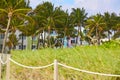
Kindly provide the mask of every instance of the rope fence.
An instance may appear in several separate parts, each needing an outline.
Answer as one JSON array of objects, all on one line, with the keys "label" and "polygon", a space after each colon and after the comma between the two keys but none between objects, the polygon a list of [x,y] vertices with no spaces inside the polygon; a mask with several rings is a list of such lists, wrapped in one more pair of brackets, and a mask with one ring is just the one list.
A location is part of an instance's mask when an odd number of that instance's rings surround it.
[{"label": "rope fence", "polygon": [[28,66],[21,64],[10,58],[8,59],[15,64],[24,68],[35,69],[41,69],[49,67],[54,65],[54,63],[48,64],[50,65],[42,66],[35,67],[31,66]]},{"label": "rope fence", "polygon": [[120,77],[120,75],[108,74],[95,72],[84,70],[76,68],[69,66],[59,63],[57,64],[63,67],[77,71],[79,71],[85,73],[91,74],[104,76],[115,77]]},{"label": "rope fence", "polygon": [[[10,59],[10,55],[9,54],[5,63],[1,58],[1,55],[0,58],[0,77],[1,75],[1,67],[2,63],[4,66],[6,63],[7,68],[6,66],[6,80],[9,80],[10,74],[10,61],[19,66],[24,68],[33,69],[43,69],[54,65],[54,77],[53,75],[54,79],[54,80],[58,80],[58,66],[62,66],[62,67],[70,69],[81,72],[89,74],[98,75],[102,76],[115,77],[120,77],[120,75],[114,74],[107,74],[103,73],[95,72],[84,70],[77,68],[65,65],[65,64],[60,63],[56,60],[54,60],[54,62],[50,64],[43,66],[33,67],[35,66],[27,66],[22,64],[18,62],[17,62],[11,58]],[[1,76],[0,79],[1,80]]]},{"label": "rope fence", "polygon": [[[55,63],[63,67],[77,71],[78,71],[90,74],[98,75],[105,76],[116,77],[120,77],[120,75],[108,74],[95,72],[84,70],[77,68],[65,65],[60,63]],[[33,69],[41,69],[49,67],[54,65],[54,63],[48,64],[50,65],[36,67],[28,66],[21,64],[17,62],[10,58],[10,61],[14,63],[19,66],[26,68]],[[55,62],[57,61],[56,59]]]}]

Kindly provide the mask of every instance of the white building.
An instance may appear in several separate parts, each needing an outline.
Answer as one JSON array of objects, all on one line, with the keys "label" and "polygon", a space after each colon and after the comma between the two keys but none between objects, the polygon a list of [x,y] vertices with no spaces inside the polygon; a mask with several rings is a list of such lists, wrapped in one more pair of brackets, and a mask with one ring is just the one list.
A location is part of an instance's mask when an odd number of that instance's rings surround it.
[{"label": "white building", "polygon": [[[15,33],[18,40],[18,46],[17,44],[16,49],[22,49],[22,43],[23,41],[23,49],[27,49],[30,48],[31,50],[31,44],[32,38],[30,37],[22,36],[20,31],[17,30]],[[3,33],[0,33],[0,51],[1,53],[3,43],[4,35]],[[32,48],[36,48],[36,44],[33,43]],[[37,37],[33,37],[33,41],[37,40]],[[8,33],[8,35],[9,35],[9,34]],[[24,40],[22,40],[22,39],[23,39]]]}]

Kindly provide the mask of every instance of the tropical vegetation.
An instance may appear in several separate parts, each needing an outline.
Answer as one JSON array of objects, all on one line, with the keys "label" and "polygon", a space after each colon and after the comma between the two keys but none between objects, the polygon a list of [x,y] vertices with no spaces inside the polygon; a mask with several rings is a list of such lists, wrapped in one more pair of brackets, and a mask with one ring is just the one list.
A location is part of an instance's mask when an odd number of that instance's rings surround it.
[{"label": "tropical vegetation", "polygon": [[[33,37],[37,36],[38,38],[37,43],[36,45],[38,50],[41,47],[53,47],[56,45],[56,40],[58,40],[57,42],[60,42],[61,46],[64,46],[65,44],[65,38],[67,41],[67,45],[70,45],[71,39],[72,38],[74,38],[74,44],[77,45],[84,45],[83,41],[84,42],[89,44],[100,45],[102,39],[109,39],[109,41],[120,37],[119,35],[120,33],[120,28],[119,30],[120,22],[120,16],[114,13],[105,12],[104,14],[97,13],[99,14],[93,15],[88,17],[88,14],[84,8],[72,8],[72,12],[71,13],[66,10],[67,11],[62,10],[62,6],[55,6],[50,2],[44,2],[40,4],[34,9],[32,9],[29,5],[30,0],[7,0],[2,0],[0,3],[1,4],[0,9],[0,33],[5,33],[5,37],[3,43],[3,47],[2,52],[4,52],[7,35],[9,33],[14,34],[16,31],[17,30],[21,31],[21,36],[31,36],[33,40]],[[14,45],[13,47],[16,48],[14,47],[20,43],[17,44],[18,40]],[[53,33],[54,31],[56,35],[52,36],[51,36]],[[21,43],[21,44],[23,48],[23,40]],[[32,46],[33,42],[32,40],[32,44],[31,44]],[[14,44],[12,42],[12,45],[10,47]]]},{"label": "tropical vegetation", "polygon": [[[50,2],[45,2],[41,3],[34,9],[31,8],[29,4],[31,2],[28,0],[1,0],[0,3],[0,34],[4,34],[4,37],[2,49],[0,52],[5,53],[7,46],[11,51],[12,56],[11,58],[25,65],[29,65],[36,66],[46,65],[51,63],[56,59],[61,63],[69,65],[78,68],[97,72],[106,73],[116,74],[120,74],[120,68],[119,70],[120,64],[120,46],[120,15],[117,15],[114,11],[113,13],[107,12],[103,14],[99,13],[89,16],[88,15],[88,14],[84,8],[72,8],[70,13],[69,10],[64,10],[63,11],[62,6],[54,6],[54,4]],[[30,70],[22,68],[12,63],[11,64],[11,80],[46,80],[53,80],[53,67],[50,67],[44,70]],[[105,77],[96,75],[92,75],[84,73],[82,73],[71,70],[66,69],[62,67],[59,67],[59,79],[62,80],[119,80],[120,78],[118,77]],[[33,44],[35,43],[36,47],[35,50],[23,50],[24,48],[24,37],[27,37],[28,42],[27,46],[31,49],[33,49]],[[21,50],[15,50],[17,45],[21,45]],[[17,31],[19,31],[20,32],[19,37],[17,35],[16,37]],[[37,40],[34,42],[34,37],[37,37]],[[22,41],[19,43],[20,39]],[[1,76],[4,78],[4,75]],[[70,47],[68,48],[65,47]]]}]

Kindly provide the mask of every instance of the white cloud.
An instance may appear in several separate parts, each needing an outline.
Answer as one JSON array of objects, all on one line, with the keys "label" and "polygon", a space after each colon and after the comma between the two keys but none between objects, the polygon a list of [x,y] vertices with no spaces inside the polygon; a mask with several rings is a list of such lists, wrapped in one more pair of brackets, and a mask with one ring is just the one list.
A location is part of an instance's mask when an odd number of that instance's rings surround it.
[{"label": "white cloud", "polygon": [[[81,8],[84,7],[87,10],[87,12],[89,12],[91,16],[91,14],[99,13],[100,12],[101,13],[108,11],[108,12],[112,12],[115,11],[115,7],[114,6],[117,6],[113,4],[118,1],[117,0],[74,0],[74,4],[73,5],[74,5],[74,7],[80,7]],[[113,5],[114,5],[114,6]],[[118,12],[118,11],[117,12]]]},{"label": "white cloud", "polygon": [[68,4],[64,5],[62,8],[63,10],[67,10],[67,9],[71,12],[70,10],[72,10],[70,9],[74,7],[75,6]]},{"label": "white cloud", "polygon": [[110,12],[114,12],[119,13],[120,9],[120,8],[119,4],[116,4],[120,2],[119,0],[29,0],[32,2],[30,4],[34,9],[36,6],[37,5],[44,1],[50,1],[56,5],[54,6],[60,6],[61,4],[64,10],[69,9],[70,10],[72,8],[78,8],[76,7],[80,8],[84,7],[89,14],[89,15],[98,13],[100,13],[98,12],[103,13],[107,11]]},{"label": "white cloud", "polygon": [[83,7],[88,9],[89,8],[91,10],[96,10],[98,7],[98,0],[73,0],[75,1],[74,5],[76,6],[74,7]]}]

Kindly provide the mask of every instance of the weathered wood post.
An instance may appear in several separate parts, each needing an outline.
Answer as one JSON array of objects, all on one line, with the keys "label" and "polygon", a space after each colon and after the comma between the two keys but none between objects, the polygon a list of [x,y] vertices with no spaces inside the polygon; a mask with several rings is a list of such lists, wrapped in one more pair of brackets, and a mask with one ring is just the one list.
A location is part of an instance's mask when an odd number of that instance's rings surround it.
[{"label": "weathered wood post", "polygon": [[1,65],[2,67],[1,60],[1,52],[0,55],[0,80],[1,80],[1,70],[2,72],[1,68],[2,70]]},{"label": "weathered wood post", "polygon": [[58,80],[58,64],[57,60],[54,60],[54,80]]},{"label": "weathered wood post", "polygon": [[10,59],[10,54],[7,54],[7,58],[6,71],[6,80],[10,80],[10,62],[9,57]]}]

